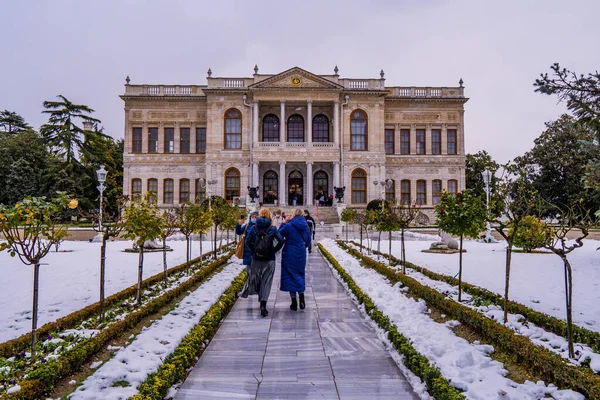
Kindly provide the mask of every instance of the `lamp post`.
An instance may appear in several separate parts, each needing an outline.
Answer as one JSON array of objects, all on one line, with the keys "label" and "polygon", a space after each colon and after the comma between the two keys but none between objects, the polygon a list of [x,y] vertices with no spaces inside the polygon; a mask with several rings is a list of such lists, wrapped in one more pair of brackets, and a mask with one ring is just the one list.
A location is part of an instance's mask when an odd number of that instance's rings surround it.
[{"label": "lamp post", "polygon": [[391,188],[393,182],[390,178],[386,180],[382,180],[380,181],[374,180],[373,183],[377,188],[378,183],[381,187],[382,196],[381,197],[382,201],[381,203],[382,211],[384,210],[385,198],[385,192],[386,188]]},{"label": "lamp post", "polygon": [[211,208],[211,193],[212,193],[211,189],[212,185],[216,184],[218,180],[214,179],[209,180],[205,178],[206,179],[201,179],[201,187],[203,188],[207,188],[207,195],[209,202],[209,211]]},{"label": "lamp post", "polygon": [[90,241],[95,242],[102,242],[103,232],[102,221],[103,223],[103,192],[105,188],[104,183],[106,182],[107,172],[102,164],[99,169],[96,171],[97,177],[99,184],[97,187],[100,193],[99,206],[98,234]]},{"label": "lamp post", "polygon": [[[490,187],[492,175],[492,172],[486,169],[482,173],[481,172],[484,184],[484,188],[486,195],[486,210],[489,214],[489,203]],[[486,235],[484,241],[487,243],[497,242],[492,236],[491,233],[491,226],[489,220],[486,223]]]}]

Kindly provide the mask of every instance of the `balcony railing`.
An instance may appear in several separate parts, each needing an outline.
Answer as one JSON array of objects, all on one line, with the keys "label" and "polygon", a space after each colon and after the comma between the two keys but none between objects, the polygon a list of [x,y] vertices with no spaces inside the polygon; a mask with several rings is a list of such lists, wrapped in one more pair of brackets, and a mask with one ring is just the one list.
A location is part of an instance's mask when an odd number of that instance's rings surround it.
[{"label": "balcony railing", "polygon": [[314,142],[310,143],[304,142],[259,142],[257,147],[264,148],[280,147],[297,148],[304,148],[308,147],[319,148],[334,148],[336,143],[330,142]]},{"label": "balcony railing", "polygon": [[385,90],[385,80],[381,79],[357,79],[343,78],[338,81],[345,89],[354,90]]},{"label": "balcony railing", "polygon": [[207,86],[191,85],[184,85],[186,86],[178,85],[125,85],[125,96],[204,96],[202,89]]},{"label": "balcony railing", "polygon": [[390,97],[405,98],[464,98],[464,87],[392,87],[386,89],[390,90]]}]

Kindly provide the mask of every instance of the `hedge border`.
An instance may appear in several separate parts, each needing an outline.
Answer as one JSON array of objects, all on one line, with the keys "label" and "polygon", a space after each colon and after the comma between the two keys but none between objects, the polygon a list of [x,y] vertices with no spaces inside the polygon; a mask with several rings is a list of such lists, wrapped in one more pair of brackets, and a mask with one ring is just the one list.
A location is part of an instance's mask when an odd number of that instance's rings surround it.
[{"label": "hedge border", "polygon": [[409,340],[398,331],[396,327],[375,305],[369,296],[365,294],[338,262],[319,242],[317,245],[321,252],[345,282],[356,297],[360,304],[363,304],[367,313],[370,317],[379,327],[387,332],[387,336],[390,341],[398,352],[404,356],[404,363],[411,371],[425,382],[428,391],[431,396],[438,400],[454,400],[465,399],[458,389],[452,386],[447,379],[443,377],[440,371],[437,367],[431,365],[430,361],[423,355],[416,351]]},{"label": "hedge border", "polygon": [[76,371],[89,360],[91,356],[104,348],[108,342],[139,323],[142,319],[155,313],[164,306],[168,304],[179,296],[199,285],[214,273],[221,270],[234,253],[232,249],[228,254],[218,259],[199,271],[191,278],[175,288],[154,299],[136,311],[126,316],[123,320],[115,322],[88,340],[66,352],[56,361],[52,361],[39,367],[19,382],[21,391],[2,397],[8,399],[26,399],[43,398],[54,386],[60,379]]},{"label": "hedge border", "polygon": [[589,399],[600,400],[600,376],[595,374],[588,367],[578,367],[567,364],[563,358],[547,349],[533,344],[528,338],[516,334],[510,329],[472,309],[447,298],[436,290],[421,284],[416,280],[367,257],[343,243],[338,241],[339,246],[356,258],[362,261],[364,266],[373,269],[385,277],[393,284],[399,282],[408,287],[411,292],[426,302],[429,306],[434,307],[462,323],[474,329],[492,344],[511,354],[516,355],[516,361],[520,363],[525,362],[536,375],[543,376],[556,385],[560,387],[571,389],[581,392]]},{"label": "hedge border", "polygon": [[[82,322],[96,315],[100,312],[100,303],[96,302],[56,320],[45,324],[41,327],[37,329],[37,337],[44,337],[56,331],[74,328]],[[19,337],[2,343],[0,343],[0,357],[8,358],[24,350],[27,350],[31,345],[31,331]],[[135,295],[137,291],[137,283],[129,287],[106,298],[104,302],[104,306],[105,310],[109,308],[117,303]],[[167,276],[171,276],[184,270],[200,261],[200,256],[189,261],[171,268],[167,270]],[[160,272],[142,281],[142,290],[164,279],[164,272]],[[208,257],[214,255],[215,251],[211,251],[202,255],[203,260]],[[217,249],[218,252],[232,245],[233,241]]]},{"label": "hedge border", "polygon": [[150,374],[147,378],[138,388],[139,393],[129,398],[133,400],[160,400],[164,399],[170,387],[184,379],[187,374],[187,370],[197,364],[197,357],[201,356],[205,348],[204,340],[211,340],[218,329],[221,321],[227,316],[237,298],[237,293],[242,290],[246,277],[245,269],[235,278],[233,282],[220,298],[207,312],[193,329],[184,338],[175,351],[168,356],[156,372]]},{"label": "hedge border", "polygon": [[[527,320],[544,329],[565,338],[567,337],[567,326],[566,322],[560,319],[532,309],[520,303],[510,300],[508,301],[508,312],[515,314],[519,314],[525,317]],[[597,352],[600,352],[600,332],[595,332],[573,324],[573,340],[578,343],[585,343]],[[463,281],[462,284],[463,291],[473,296],[477,296],[503,308],[504,306],[504,297],[490,291]],[[409,268],[413,269],[434,280],[440,281],[452,284],[453,277],[446,275],[433,272],[409,262],[403,262],[392,255],[392,261]],[[387,257],[387,254],[377,251],[372,252]],[[351,241],[352,244],[361,247],[357,242]]]}]

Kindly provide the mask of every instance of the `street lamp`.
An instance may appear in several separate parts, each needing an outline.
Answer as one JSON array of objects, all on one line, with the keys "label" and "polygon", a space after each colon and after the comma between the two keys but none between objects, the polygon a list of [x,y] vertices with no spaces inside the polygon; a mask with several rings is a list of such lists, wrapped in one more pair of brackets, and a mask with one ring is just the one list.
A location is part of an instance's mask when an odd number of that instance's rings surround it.
[{"label": "street lamp", "polygon": [[[489,203],[490,187],[492,175],[492,172],[486,169],[481,174],[483,179],[485,194],[486,192],[486,210],[489,215]],[[491,233],[491,226],[489,220],[486,223],[486,235],[484,241],[487,243],[497,242],[492,236]]]},{"label": "street lamp", "polygon": [[200,184],[202,188],[207,188],[207,195],[209,202],[209,211],[211,208],[211,194],[212,192],[210,188],[215,184],[217,183],[217,180],[215,179],[210,180],[204,179],[200,179],[201,183]]},{"label": "street lamp", "polygon": [[386,188],[391,188],[392,184],[393,184],[393,180],[389,179],[385,180],[381,180],[381,181],[374,180],[373,183],[377,188],[378,183],[381,186],[382,196],[381,195],[382,201],[381,203],[382,209],[383,212],[385,201],[385,192]]},{"label": "street lamp", "polygon": [[97,187],[100,193],[100,197],[99,222],[99,230],[102,231],[103,208],[103,192],[105,187],[104,184],[106,182],[107,172],[104,168],[102,164],[99,169],[96,171],[97,177],[99,184]]}]

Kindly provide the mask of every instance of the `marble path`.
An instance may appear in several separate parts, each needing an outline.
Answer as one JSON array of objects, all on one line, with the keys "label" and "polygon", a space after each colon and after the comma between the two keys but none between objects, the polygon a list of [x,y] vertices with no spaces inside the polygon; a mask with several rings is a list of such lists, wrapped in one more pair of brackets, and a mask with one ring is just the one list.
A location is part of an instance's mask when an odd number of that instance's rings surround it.
[{"label": "marble path", "polygon": [[261,318],[257,295],[238,300],[176,396],[175,400],[204,399],[340,399],[344,400],[385,399],[417,399],[405,378],[379,339],[352,302],[342,286],[333,275],[325,260],[316,249],[309,256],[307,269],[306,310],[294,312],[289,308],[290,298],[288,293],[279,291],[280,265],[279,259],[267,308],[270,314],[265,318]]}]

